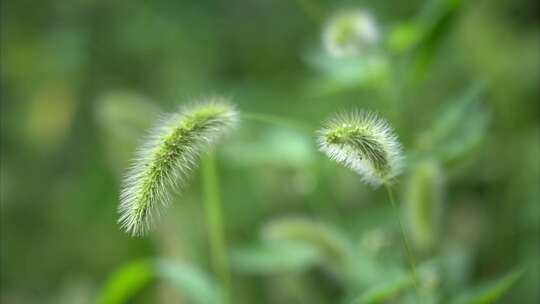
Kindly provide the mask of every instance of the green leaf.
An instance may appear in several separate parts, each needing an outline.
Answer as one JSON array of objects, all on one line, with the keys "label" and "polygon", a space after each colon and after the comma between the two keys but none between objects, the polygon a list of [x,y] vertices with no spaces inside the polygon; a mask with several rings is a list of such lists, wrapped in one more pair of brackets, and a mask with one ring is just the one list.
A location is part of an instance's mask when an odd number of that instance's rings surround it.
[{"label": "green leaf", "polygon": [[489,304],[501,299],[519,279],[523,274],[523,270],[515,270],[503,277],[495,281],[486,283],[479,287],[466,292],[463,294],[456,297],[450,304]]},{"label": "green leaf", "polygon": [[[385,301],[400,297],[401,301],[395,303],[403,303],[403,294],[408,291],[412,291],[414,287],[414,280],[412,274],[409,270],[401,270],[398,272],[389,272],[383,279],[379,280],[373,284],[356,297],[355,297],[347,304],[367,304],[386,303]],[[437,285],[439,284],[439,280],[440,272],[437,260],[431,260],[423,263],[418,269],[419,281],[421,288],[422,295],[424,300],[429,299],[436,298]],[[431,303],[434,301],[427,301],[424,303]],[[415,294],[413,299],[417,299]]]},{"label": "green leaf", "polygon": [[357,298],[350,302],[350,304],[371,304],[380,303],[385,300],[391,299],[399,295],[403,291],[413,286],[413,282],[411,277],[403,275],[403,276],[392,278],[384,282],[376,284],[376,285],[368,289]]},{"label": "green leaf", "polygon": [[170,281],[186,299],[189,299],[188,303],[209,304],[214,304],[223,303],[222,294],[218,286],[213,282],[209,276],[192,266],[185,264],[181,264],[165,260],[159,260],[154,263],[154,270],[157,277],[161,279]]},{"label": "green leaf", "polygon": [[396,52],[401,52],[408,49],[412,50],[412,61],[411,76],[414,83],[424,79],[437,51],[440,46],[442,41],[448,34],[451,29],[462,6],[462,0],[434,0],[428,2],[416,20],[411,23],[397,27],[389,37],[387,44],[390,49]]},{"label": "green leaf", "polygon": [[120,267],[110,276],[98,297],[97,304],[113,304],[126,303],[133,298],[143,289],[158,279],[167,281],[177,288],[182,295],[191,303],[202,304],[217,304],[222,303],[222,295],[220,290],[211,280],[208,276],[192,266],[171,261],[156,259],[158,260],[145,260],[132,262]]},{"label": "green leaf", "polygon": [[484,91],[484,85],[480,84],[476,84],[465,91],[458,97],[454,100],[448,102],[448,105],[437,118],[430,132],[431,140],[437,143],[447,139],[447,138],[451,136],[462,126],[464,118],[470,115],[470,109],[473,108],[478,101]]},{"label": "green leaf", "polygon": [[136,261],[120,267],[110,276],[100,294],[96,303],[101,304],[106,304],[125,303],[138,292],[148,285],[153,279],[152,263],[149,261]]}]

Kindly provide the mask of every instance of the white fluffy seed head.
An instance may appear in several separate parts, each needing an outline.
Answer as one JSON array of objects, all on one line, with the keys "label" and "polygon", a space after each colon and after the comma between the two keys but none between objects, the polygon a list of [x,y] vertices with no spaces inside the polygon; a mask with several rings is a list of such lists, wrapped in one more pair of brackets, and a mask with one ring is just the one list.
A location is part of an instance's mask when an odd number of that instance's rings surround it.
[{"label": "white fluffy seed head", "polygon": [[397,137],[388,123],[370,111],[355,111],[339,114],[327,121],[317,133],[319,149],[331,159],[351,169],[360,175],[365,182],[373,186],[378,186],[382,184],[391,184],[395,177],[400,174],[402,162],[402,149]]},{"label": "white fluffy seed head", "polygon": [[148,137],[138,150],[130,168],[124,178],[122,185],[118,210],[119,214],[119,223],[124,231],[133,236],[143,236],[149,229],[155,216],[159,216],[160,209],[169,203],[171,190],[180,187],[184,182],[192,169],[196,166],[199,155],[203,153],[237,124],[239,115],[235,108],[222,98],[210,98],[202,102],[182,109],[177,112],[164,116],[158,124],[153,128]]},{"label": "white fluffy seed head", "polygon": [[368,50],[376,45],[379,39],[379,32],[377,24],[371,13],[361,10],[338,13],[329,19],[324,26],[322,33],[322,39],[323,45],[330,55],[337,57],[341,57],[353,55],[361,54]]}]

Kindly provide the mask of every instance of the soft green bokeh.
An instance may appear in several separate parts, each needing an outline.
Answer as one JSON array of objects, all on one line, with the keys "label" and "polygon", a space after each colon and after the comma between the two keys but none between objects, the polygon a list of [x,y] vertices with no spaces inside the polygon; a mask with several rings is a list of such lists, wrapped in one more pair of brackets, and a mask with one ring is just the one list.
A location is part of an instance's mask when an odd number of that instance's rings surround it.
[{"label": "soft green bokeh", "polygon": [[[403,144],[406,157],[404,172],[394,186],[397,203],[405,209],[413,197],[408,180],[427,161],[436,162],[441,175],[443,208],[436,218],[424,218],[425,224],[437,219],[436,233],[427,233],[429,244],[415,252],[426,303],[539,303],[540,139],[539,129],[540,19],[538,0],[505,0],[341,1],[319,0],[277,1],[203,1],[2,0],[0,14],[1,69],[0,78],[0,302],[14,304],[88,304],[109,297],[134,303],[220,303],[221,284],[212,269],[200,174],[197,168],[147,238],[131,238],[119,229],[117,212],[119,184],[136,147],[160,114],[208,96],[222,95],[234,101],[243,116],[239,128],[216,148],[223,217],[230,258],[233,303],[340,303],[416,303],[399,236],[398,226],[384,191],[363,185],[357,175],[334,163],[316,150],[315,133],[324,119],[346,109],[363,108],[375,111],[392,125]],[[360,55],[337,58],[325,52],[320,37],[325,24],[335,13],[358,9],[370,13],[378,26],[378,42]],[[270,243],[263,233],[268,224],[292,218],[316,224],[323,237],[337,237],[347,250],[345,262],[330,258],[312,237]],[[329,236],[320,231],[338,231]]]}]

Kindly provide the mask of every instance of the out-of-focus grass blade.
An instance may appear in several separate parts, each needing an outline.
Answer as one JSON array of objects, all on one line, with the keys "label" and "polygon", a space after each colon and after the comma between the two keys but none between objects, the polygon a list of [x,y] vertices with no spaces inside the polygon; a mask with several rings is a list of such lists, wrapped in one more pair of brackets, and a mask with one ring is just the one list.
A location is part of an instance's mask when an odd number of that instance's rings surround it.
[{"label": "out-of-focus grass blade", "polygon": [[298,272],[303,271],[312,266],[320,261],[320,255],[314,248],[300,244],[284,243],[275,242],[273,243],[265,243],[253,246],[238,248],[231,250],[231,262],[232,268],[236,271],[244,273],[266,275],[287,272]]},{"label": "out-of-focus grass blade", "polygon": [[484,304],[495,303],[495,301],[500,300],[510,289],[519,279],[523,274],[523,270],[515,270],[503,277],[495,281],[484,284],[484,285],[458,296],[452,301],[449,303],[454,304]]},{"label": "out-of-focus grass blade", "polygon": [[195,268],[185,264],[179,264],[171,261],[161,260],[144,260],[130,263],[121,267],[110,276],[96,302],[98,304],[115,304],[126,303],[152,282],[159,279],[168,281],[179,290],[182,295],[192,303],[203,304],[217,304],[222,303],[221,291],[206,275]]},{"label": "out-of-focus grass blade", "polygon": [[136,261],[123,266],[119,268],[110,276],[96,302],[98,304],[108,304],[125,303],[138,292],[148,285],[153,280],[153,274],[152,263],[149,261]]},{"label": "out-of-focus grass blade", "polygon": [[[414,281],[411,272],[403,272],[401,273],[387,276],[384,280],[377,282],[347,303],[348,304],[367,304],[386,303],[385,301],[391,300],[401,296],[405,292],[414,289]],[[424,296],[431,295],[435,292],[434,288],[437,283],[438,270],[437,263],[435,260],[426,262],[419,267],[418,271],[421,287],[421,291]],[[399,304],[403,302],[395,302]]]},{"label": "out-of-focus grass blade", "polygon": [[382,283],[380,283],[364,292],[363,294],[349,302],[349,304],[369,304],[382,303],[382,301],[391,299],[395,297],[400,294],[404,290],[413,287],[413,282],[411,278],[406,276],[402,276],[400,277],[394,278]]},{"label": "out-of-focus grass blade", "polygon": [[473,86],[464,92],[454,101],[449,103],[448,107],[443,110],[444,112],[437,116],[434,124],[430,130],[429,134],[431,141],[437,143],[448,138],[450,136],[458,129],[469,112],[468,110],[478,101],[484,91],[484,85],[478,84]]},{"label": "out-of-focus grass blade", "polygon": [[172,283],[186,299],[189,299],[188,303],[205,304],[216,304],[223,303],[222,294],[220,289],[211,279],[207,274],[190,265],[177,263],[165,260],[158,260],[154,262],[154,270],[157,278],[167,280]]},{"label": "out-of-focus grass blade", "polygon": [[426,15],[432,17],[426,21],[424,27],[426,28],[414,51],[412,71],[412,79],[414,83],[422,80],[425,78],[427,70],[432,61],[440,43],[450,30],[462,5],[462,0],[439,0],[436,3],[432,11]]},{"label": "out-of-focus grass blade", "polygon": [[413,82],[417,82],[425,77],[427,69],[431,63],[442,39],[447,35],[462,5],[462,0],[435,0],[428,1],[421,13],[414,21],[401,24],[395,27],[389,35],[386,44],[389,50],[395,53],[400,53],[409,50],[413,51],[411,52],[412,60],[411,75]]},{"label": "out-of-focus grass blade", "polygon": [[447,165],[454,163],[465,156],[480,143],[487,128],[489,120],[489,114],[481,105],[479,101],[480,97],[484,90],[484,85],[475,85],[466,92],[454,102],[450,102],[448,107],[438,116],[433,125],[428,131],[421,135],[419,140],[421,148],[431,151],[433,155]]},{"label": "out-of-focus grass blade", "polygon": [[441,226],[444,203],[444,178],[443,173],[437,161],[431,160],[425,160],[415,166],[407,180],[405,191],[405,218],[408,224],[408,231],[413,244],[421,253],[425,253],[429,252],[435,248],[440,238]]}]

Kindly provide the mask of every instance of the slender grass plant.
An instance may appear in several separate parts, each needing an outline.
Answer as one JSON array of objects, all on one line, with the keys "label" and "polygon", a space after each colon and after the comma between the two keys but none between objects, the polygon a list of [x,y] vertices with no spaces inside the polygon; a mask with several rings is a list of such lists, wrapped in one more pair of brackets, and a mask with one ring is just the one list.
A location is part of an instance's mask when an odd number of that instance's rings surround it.
[{"label": "slender grass plant", "polygon": [[228,300],[230,282],[226,251],[226,243],[223,223],[221,213],[221,203],[214,154],[208,152],[216,141],[220,139],[237,124],[239,115],[233,106],[221,98],[212,98],[205,101],[166,116],[158,124],[138,151],[132,166],[125,176],[120,197],[119,214],[119,223],[126,232],[133,236],[143,236],[151,227],[154,219],[160,212],[163,207],[169,204],[171,190],[182,186],[192,170],[197,164],[201,154],[207,154],[203,161],[202,183],[212,259],[215,272],[221,279],[224,289],[226,302]]},{"label": "slender grass plant", "polygon": [[416,271],[415,261],[405,234],[404,229],[394,198],[391,186],[396,177],[400,174],[402,162],[402,148],[395,133],[389,124],[372,112],[357,110],[352,112],[339,114],[328,120],[318,132],[318,139],[319,149],[331,159],[349,168],[359,174],[364,182],[374,187],[383,185],[386,190],[400,228],[402,242],[410,263],[413,278],[419,301],[421,297]]}]

